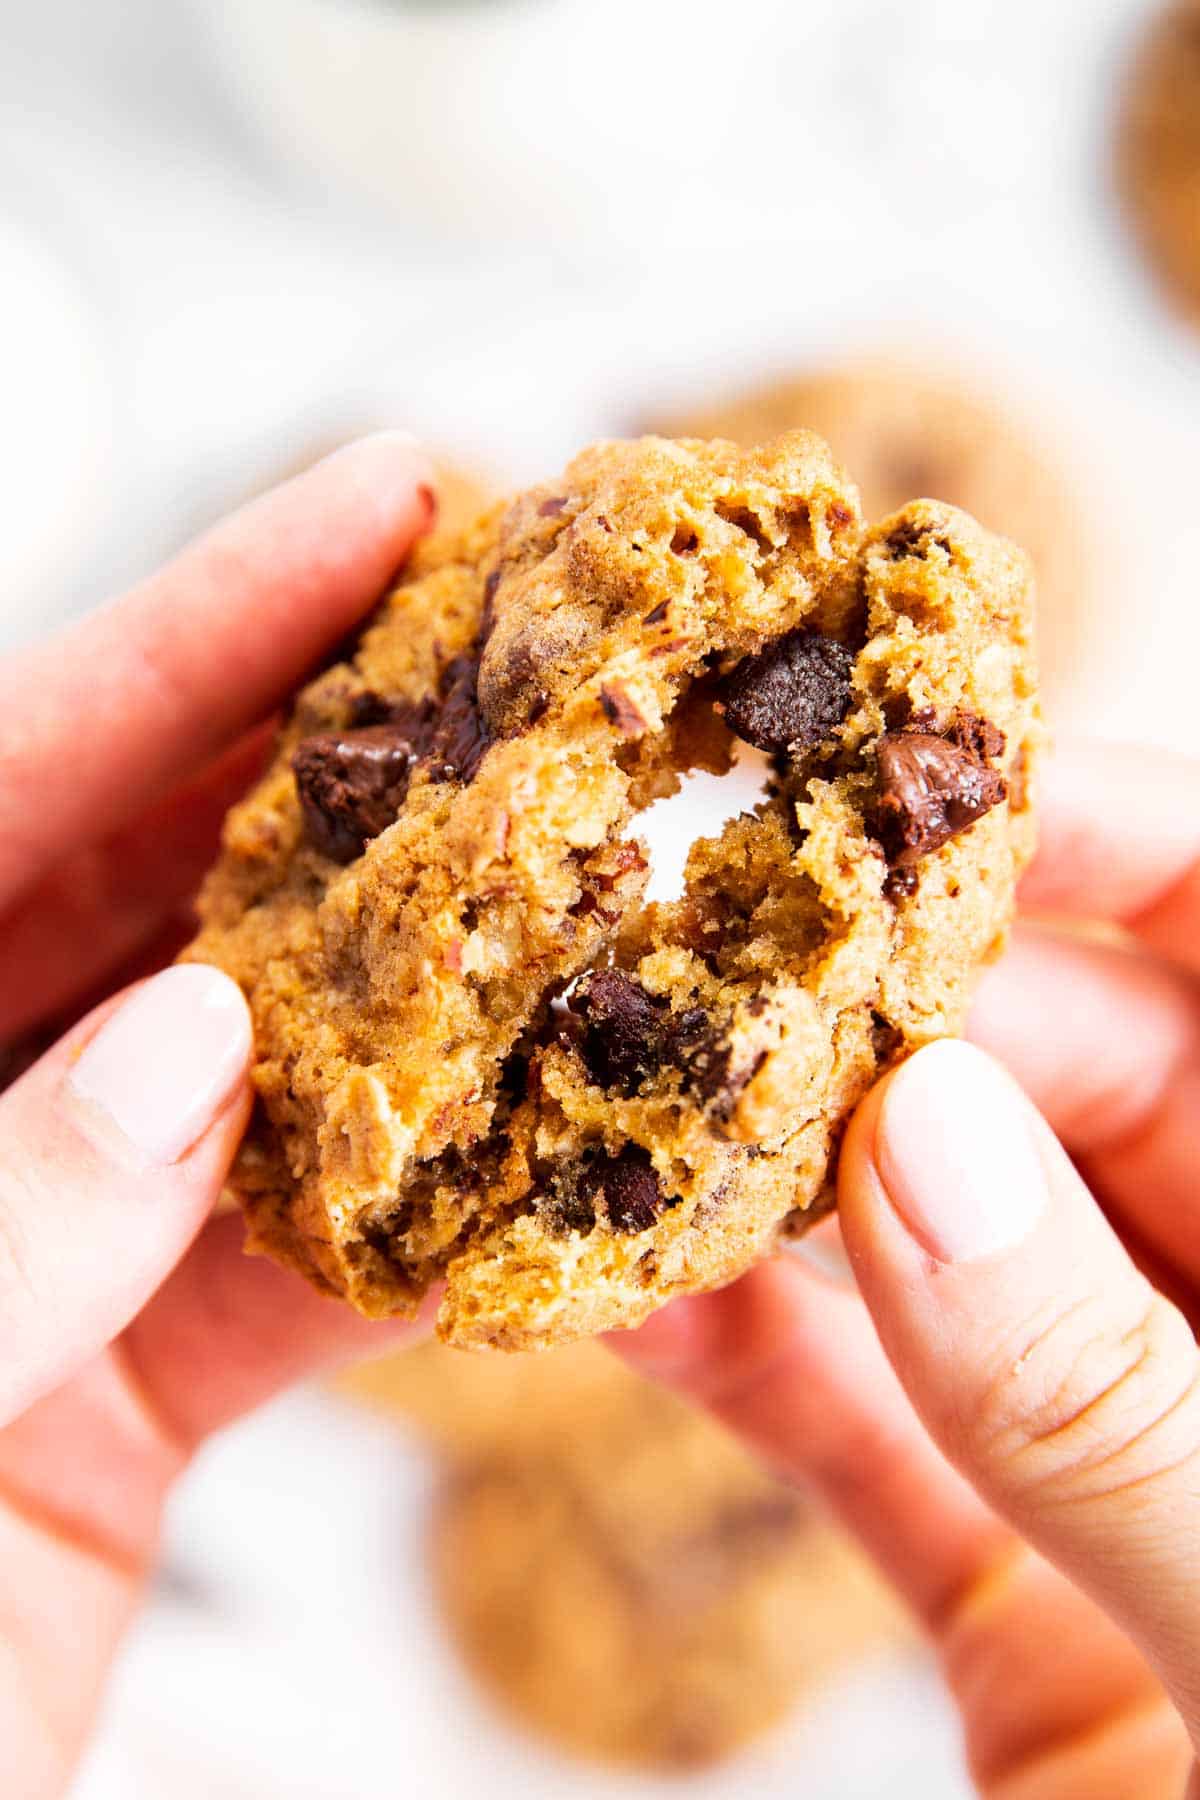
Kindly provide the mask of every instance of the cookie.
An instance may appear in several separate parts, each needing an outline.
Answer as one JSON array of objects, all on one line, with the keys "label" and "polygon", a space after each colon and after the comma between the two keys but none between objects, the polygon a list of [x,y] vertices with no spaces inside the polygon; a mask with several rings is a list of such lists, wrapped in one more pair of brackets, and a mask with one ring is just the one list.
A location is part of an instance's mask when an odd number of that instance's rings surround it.
[{"label": "cookie", "polygon": [[855,476],[868,519],[882,518],[915,496],[933,496],[962,508],[986,527],[1016,541],[1030,555],[1036,575],[1039,677],[1044,694],[1052,698],[1070,691],[1090,657],[1088,625],[1099,583],[1093,532],[1055,457],[1023,421],[1012,417],[984,392],[918,362],[865,357],[860,360],[782,376],[655,426],[684,436],[718,436],[751,446],[801,426],[817,431]]},{"label": "cookie", "polygon": [[1117,168],[1119,187],[1131,222],[1154,269],[1173,299],[1195,322],[1200,323],[1200,0],[1180,0],[1155,17],[1142,43],[1129,76],[1118,129]]},{"label": "cookie", "polygon": [[431,1562],[443,1620],[487,1693],[529,1727],[577,1751],[612,1762],[669,1770],[717,1762],[756,1737],[792,1709],[818,1680],[847,1658],[897,1637],[901,1612],[858,1553],[801,1495],[762,1472],[723,1428],[647,1382],[594,1343],[560,1347],[542,1356],[468,1357],[429,1343],[346,1373],[338,1388],[415,1427],[445,1460],[445,1477],[433,1501]]},{"label": "cookie", "polygon": [[[454,1641],[485,1689],[528,1726],[587,1756],[664,1771],[697,1768],[724,1759],[782,1719],[811,1687],[849,1657],[896,1634],[900,1615],[862,1559],[801,1494],[762,1472],[722,1429],[628,1375],[597,1414],[578,1411],[575,1433],[500,1447],[453,1470],[435,1505],[432,1565],[442,1612]],[[519,1365],[556,1361],[555,1357],[506,1359]],[[456,1357],[473,1372],[481,1360]]]},{"label": "cookie", "polygon": [[[491,512],[463,533],[422,548],[351,654],[302,691],[266,778],[230,815],[190,955],[221,965],[244,986],[255,1020],[257,1109],[236,1171],[253,1242],[371,1315],[412,1314],[432,1282],[445,1281],[438,1329],[460,1346],[531,1347],[636,1323],[673,1296],[726,1282],[771,1248],[792,1217],[830,1205],[832,1161],[846,1116],[880,1071],[911,1048],[960,1027],[977,969],[1004,942],[1016,876],[1032,850],[1031,782],[1038,740],[1027,559],[949,506],[917,501],[864,532],[856,492],[817,437],[797,432],[759,450],[656,439],[596,445],[554,482]],[[644,905],[649,855],[634,818],[690,769],[728,770],[741,737],[771,760],[763,801],[693,847],[680,899]]]}]

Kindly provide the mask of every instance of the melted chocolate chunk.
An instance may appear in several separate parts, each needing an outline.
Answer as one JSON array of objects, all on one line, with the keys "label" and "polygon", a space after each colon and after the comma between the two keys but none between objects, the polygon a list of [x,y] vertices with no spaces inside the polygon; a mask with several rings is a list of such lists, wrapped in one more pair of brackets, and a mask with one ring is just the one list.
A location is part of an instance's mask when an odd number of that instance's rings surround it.
[{"label": "melted chocolate chunk", "polygon": [[610,1223],[617,1230],[632,1236],[648,1229],[653,1225],[667,1204],[648,1152],[636,1145],[628,1145],[615,1157],[599,1151],[583,1168],[578,1183],[579,1192],[602,1201]]},{"label": "melted chocolate chunk", "polygon": [[347,863],[362,854],[366,844],[395,820],[404,801],[415,764],[428,760],[433,779],[471,781],[491,740],[479,713],[476,694],[478,659],[473,653],[454,658],[443,671],[438,697],[416,702],[389,699],[367,689],[350,698],[350,729],[304,738],[291,759],[306,828],[313,845],[337,862]]},{"label": "melted chocolate chunk", "polygon": [[[888,733],[878,743],[880,792],[873,823],[895,875],[900,871],[913,872],[915,864],[972,824],[1006,797],[1005,780],[973,751],[950,736],[943,737],[920,731]],[[903,892],[912,892],[906,874]]]},{"label": "melted chocolate chunk", "polygon": [[478,654],[459,655],[447,665],[441,680],[440,707],[430,746],[431,770],[434,779],[471,782],[492,740],[480,713],[477,693],[479,665]]},{"label": "melted chocolate chunk", "polygon": [[765,752],[794,752],[819,744],[842,721],[850,707],[852,659],[842,644],[799,628],[767,645],[761,653],[744,659],[719,686],[726,722],[736,735]]},{"label": "melted chocolate chunk", "polygon": [[395,820],[407,794],[412,768],[423,749],[418,734],[402,724],[382,724],[339,734],[333,733],[304,739],[295,750],[292,761],[305,827],[315,847],[334,860],[346,864],[362,854],[366,844]]},{"label": "melted chocolate chunk", "polygon": [[637,1093],[645,1080],[655,1074],[664,1059],[666,1021],[669,1017],[665,1002],[653,996],[632,977],[618,970],[599,970],[584,978],[568,1001],[571,1012],[584,1023],[579,1051],[593,1082],[606,1088],[617,1087],[628,1097]]},{"label": "melted chocolate chunk", "polygon": [[409,738],[420,755],[428,750],[437,713],[437,704],[430,696],[418,703],[388,698],[369,688],[351,696],[349,703],[350,724],[354,729],[385,725],[394,727]]}]

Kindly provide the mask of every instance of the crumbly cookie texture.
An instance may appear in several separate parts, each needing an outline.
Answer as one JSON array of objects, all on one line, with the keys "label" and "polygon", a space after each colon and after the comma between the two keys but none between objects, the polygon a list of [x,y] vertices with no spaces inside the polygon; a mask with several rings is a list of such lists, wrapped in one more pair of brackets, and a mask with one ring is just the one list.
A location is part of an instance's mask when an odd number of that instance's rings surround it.
[{"label": "crumbly cookie texture", "polygon": [[800,426],[817,431],[856,478],[867,518],[883,518],[916,496],[934,496],[964,509],[984,526],[1018,542],[1034,563],[1038,598],[1038,658],[1041,690],[1051,700],[1076,688],[1093,655],[1095,604],[1108,598],[1099,543],[1104,529],[1083,506],[1051,444],[1043,443],[1036,423],[1014,415],[981,385],[926,359],[889,355],[866,356],[785,373],[651,425],[671,435],[726,438],[749,447]]},{"label": "crumbly cookie texture", "polygon": [[[960,1027],[976,970],[1004,942],[1016,877],[1032,848],[1031,782],[1038,741],[1028,562],[953,508],[918,501],[864,532],[856,493],[819,439],[798,432],[750,453],[726,443],[653,439],[596,445],[551,484],[420,550],[350,656],[299,695],[270,773],[227,820],[223,855],[201,894],[202,931],[188,954],[224,966],[245,988],[255,1020],[257,1109],[236,1173],[254,1245],[370,1314],[411,1313],[433,1281],[446,1281],[438,1327],[456,1345],[522,1348],[636,1323],[674,1295],[725,1283],[773,1246],[790,1221],[830,1205],[833,1155],[847,1114],[882,1069],[913,1047]],[[776,775],[763,802],[693,848],[678,901],[643,904],[649,860],[634,815],[692,768],[728,769],[739,735],[771,755]]]},{"label": "crumbly cookie texture", "polygon": [[1117,151],[1118,179],[1130,218],[1158,275],[1183,309],[1200,324],[1200,0],[1179,0],[1153,18],[1130,73],[1118,134]]}]

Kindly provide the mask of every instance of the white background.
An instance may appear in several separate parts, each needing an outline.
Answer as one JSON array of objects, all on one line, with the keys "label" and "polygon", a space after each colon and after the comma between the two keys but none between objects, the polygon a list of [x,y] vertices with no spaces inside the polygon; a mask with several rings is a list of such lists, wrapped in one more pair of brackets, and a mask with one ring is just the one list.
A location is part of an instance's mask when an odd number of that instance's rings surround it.
[{"label": "white background", "polygon": [[[1160,304],[1128,244],[1110,196],[1108,136],[1113,90],[1144,0],[603,0],[430,0],[416,13],[402,0],[0,0],[0,644],[22,640],[136,578],[253,482],[357,422],[407,424],[514,480],[546,473],[573,449],[713,380],[859,345],[925,349],[978,369],[1055,434],[1090,504],[1102,566],[1091,627],[1097,654],[1065,723],[1188,744],[1193,735],[1200,543],[1200,351]],[[429,1478],[424,1462],[380,1428],[301,1395],[228,1436],[184,1485],[169,1530],[169,1580],[134,1639],[77,1800],[427,1793],[562,1794],[567,1767],[515,1738],[478,1706],[437,1637],[421,1575],[419,1526]],[[706,1795],[962,1795],[952,1728],[921,1666],[870,1669],[745,1764],[693,1786]],[[607,1795],[617,1784],[579,1773],[571,1792]]]}]

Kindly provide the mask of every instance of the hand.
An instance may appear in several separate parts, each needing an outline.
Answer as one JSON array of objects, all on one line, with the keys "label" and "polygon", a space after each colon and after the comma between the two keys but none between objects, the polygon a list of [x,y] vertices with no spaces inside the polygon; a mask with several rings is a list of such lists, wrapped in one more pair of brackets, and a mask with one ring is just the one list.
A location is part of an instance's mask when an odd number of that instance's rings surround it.
[{"label": "hand", "polygon": [[853,1120],[839,1165],[839,1225],[864,1301],[790,1260],[762,1266],[726,1292],[677,1304],[616,1345],[632,1360],[702,1401],[787,1474],[815,1485],[901,1590],[931,1631],[962,1713],[970,1765],[981,1792],[998,1800],[1156,1800],[1183,1794],[1200,1739],[1200,1363],[1193,1333],[1200,1305],[1200,771],[1176,757],[1096,747],[1062,753],[1049,773],[1041,851],[1022,892],[1028,906],[1123,926],[1127,935],[1022,924],[1007,957],[983,982],[970,1032],[1009,1067],[1029,1097],[980,1048],[949,1042],[929,1046],[880,1083]]},{"label": "hand", "polygon": [[[31,1800],[62,1793],[88,1727],[108,1665],[141,1593],[167,1488],[203,1437],[318,1363],[396,1341],[267,1262],[243,1258],[239,1220],[208,1220],[249,1111],[250,1020],[238,988],[216,969],[171,968],[91,1012],[0,1097],[0,1740],[5,1792]],[[187,900],[215,850],[222,813],[261,763],[269,712],[378,597],[434,511],[427,467],[406,439],[386,434],[351,447],[239,514],[126,599],[0,667],[0,1044],[69,1010],[125,967],[158,968],[187,935]]]}]

